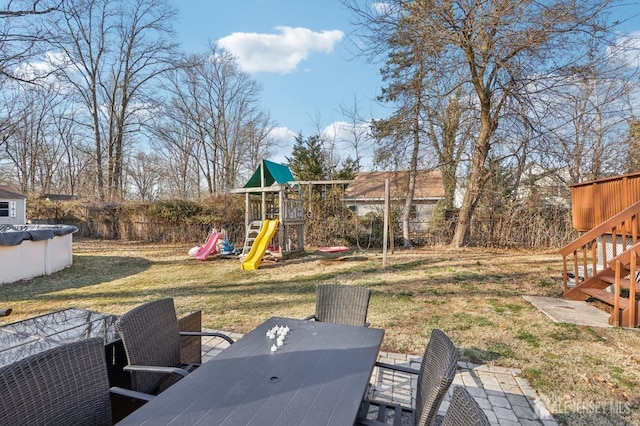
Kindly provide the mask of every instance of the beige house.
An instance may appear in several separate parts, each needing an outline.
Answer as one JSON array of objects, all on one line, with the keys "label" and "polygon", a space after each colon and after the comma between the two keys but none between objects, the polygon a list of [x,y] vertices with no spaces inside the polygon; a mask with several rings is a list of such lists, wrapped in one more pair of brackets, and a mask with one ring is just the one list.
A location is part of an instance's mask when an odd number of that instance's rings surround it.
[{"label": "beige house", "polygon": [[[370,212],[381,213],[384,207],[384,195],[385,179],[389,178],[390,186],[390,199],[394,211],[402,211],[408,190],[409,171],[396,171],[394,172],[359,172],[345,191],[345,203],[356,215],[363,216]],[[428,230],[428,224],[436,204],[444,198],[445,193],[441,170],[417,171],[416,187],[410,217],[411,233],[420,233]],[[398,216],[395,220],[400,220]]]},{"label": "beige house", "polygon": [[26,224],[26,203],[27,197],[11,188],[0,186],[0,225],[4,225],[8,224],[12,225],[17,224]]}]

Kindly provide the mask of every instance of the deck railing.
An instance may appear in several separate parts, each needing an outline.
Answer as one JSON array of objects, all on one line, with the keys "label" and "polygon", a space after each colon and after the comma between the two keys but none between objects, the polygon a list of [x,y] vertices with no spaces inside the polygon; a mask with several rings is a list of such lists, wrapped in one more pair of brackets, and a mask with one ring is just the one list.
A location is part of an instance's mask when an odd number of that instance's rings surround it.
[{"label": "deck railing", "polygon": [[[607,267],[609,261],[625,251],[639,241],[638,237],[640,224],[640,201],[639,201],[590,230],[574,241],[561,248],[560,253],[563,259],[563,276],[564,292],[568,291],[569,274],[573,273],[575,282],[585,281]],[[606,244],[609,237],[612,244]],[[611,248],[610,254],[607,246]],[[600,246],[600,252],[597,251]],[[568,268],[571,263],[571,269]]]},{"label": "deck railing", "polygon": [[[281,222],[286,223],[292,221],[302,221],[304,215],[303,202],[300,200],[284,198],[279,209],[277,202],[267,202],[266,211],[267,219],[279,219]],[[261,220],[262,202],[258,199],[250,200],[249,215],[250,220]]]},{"label": "deck railing", "polygon": [[[630,206],[640,199],[640,172],[571,185],[573,226],[577,230],[582,232],[589,231]],[[626,230],[630,233],[631,229]]]},{"label": "deck railing", "polygon": [[[628,282],[629,292],[628,299],[630,302],[628,305],[628,310],[625,314],[628,320],[628,326],[634,327],[638,326],[638,317],[636,298],[638,280],[640,272],[638,269],[640,266],[640,243],[637,243],[628,250],[613,259],[609,262],[609,266],[615,271],[615,279],[614,286],[615,290],[614,313],[619,313],[621,308],[620,304],[621,292],[623,287],[622,283],[628,273]],[[614,315],[614,325],[623,325],[623,319],[618,315]]]},{"label": "deck railing", "polygon": [[283,200],[282,213],[282,220],[285,221],[299,220],[303,220],[304,216],[303,202],[300,200],[288,199]]}]

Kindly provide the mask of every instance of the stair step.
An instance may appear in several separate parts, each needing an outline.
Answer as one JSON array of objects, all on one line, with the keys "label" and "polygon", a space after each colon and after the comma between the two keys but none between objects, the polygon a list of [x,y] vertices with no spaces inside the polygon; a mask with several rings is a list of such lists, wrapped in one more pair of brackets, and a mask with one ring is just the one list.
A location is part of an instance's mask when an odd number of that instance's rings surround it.
[{"label": "stair step", "polygon": [[602,271],[596,275],[589,278],[585,281],[580,282],[574,287],[568,290],[564,295],[565,298],[571,300],[584,300],[584,294],[588,294],[587,290],[591,290],[602,291],[612,284],[606,278],[611,275],[611,269],[607,269]]},{"label": "stair step", "polygon": [[[620,284],[622,288],[627,289],[631,288],[630,287],[630,280],[626,278],[624,278],[620,280]],[[615,277],[610,277],[606,276],[608,277],[600,277],[601,280],[611,284],[615,284]]]},{"label": "stair step", "polygon": [[[606,303],[614,307],[615,301],[615,294],[594,288],[584,288],[579,290],[588,295]],[[629,300],[625,298],[619,298],[619,309],[626,309],[629,305]]]}]

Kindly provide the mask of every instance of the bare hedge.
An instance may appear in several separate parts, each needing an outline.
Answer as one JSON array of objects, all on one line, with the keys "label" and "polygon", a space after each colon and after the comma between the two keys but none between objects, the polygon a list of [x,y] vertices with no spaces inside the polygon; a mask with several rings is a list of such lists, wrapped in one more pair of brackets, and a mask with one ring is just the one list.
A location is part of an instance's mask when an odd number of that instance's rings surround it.
[{"label": "bare hedge", "polygon": [[81,201],[50,201],[45,199],[29,200],[27,216],[32,223],[56,223],[74,225],[79,228],[78,236],[93,238],[157,242],[203,242],[213,228],[226,230],[230,241],[240,241],[244,240],[244,204],[243,197],[225,194],[197,201],[179,200],[169,200],[152,203],[126,202],[116,204]]},{"label": "bare hedge", "polygon": [[[169,200],[152,203],[126,202],[116,204],[84,201],[51,201],[43,199],[29,200],[27,216],[32,223],[51,223],[75,225],[79,228],[78,236],[83,237],[137,241],[201,244],[213,229],[226,229],[229,240],[239,247],[245,239],[244,216],[244,195],[224,194],[196,201],[184,200]],[[546,203],[534,197],[498,207],[481,206],[477,211],[472,224],[470,243],[474,245],[492,247],[548,248],[562,246],[577,236],[571,225],[571,213],[568,207]],[[336,245],[346,245],[356,248],[378,248],[382,247],[383,221],[381,214],[371,214],[366,217],[357,217],[343,204],[341,191],[328,191],[321,195],[305,196],[305,247],[318,247]],[[455,227],[455,214],[435,214],[426,234],[412,235],[414,246],[447,245]],[[401,244],[400,223],[395,223],[394,230],[397,247]]]}]

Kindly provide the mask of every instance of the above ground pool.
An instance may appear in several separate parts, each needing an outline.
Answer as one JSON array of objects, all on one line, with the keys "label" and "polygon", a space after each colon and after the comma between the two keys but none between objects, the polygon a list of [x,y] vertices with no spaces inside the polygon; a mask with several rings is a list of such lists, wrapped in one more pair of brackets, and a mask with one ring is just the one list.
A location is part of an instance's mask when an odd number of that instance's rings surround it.
[{"label": "above ground pool", "polygon": [[31,278],[41,275],[47,275],[65,268],[72,264],[72,235],[79,228],[69,225],[0,225],[0,284]]}]

